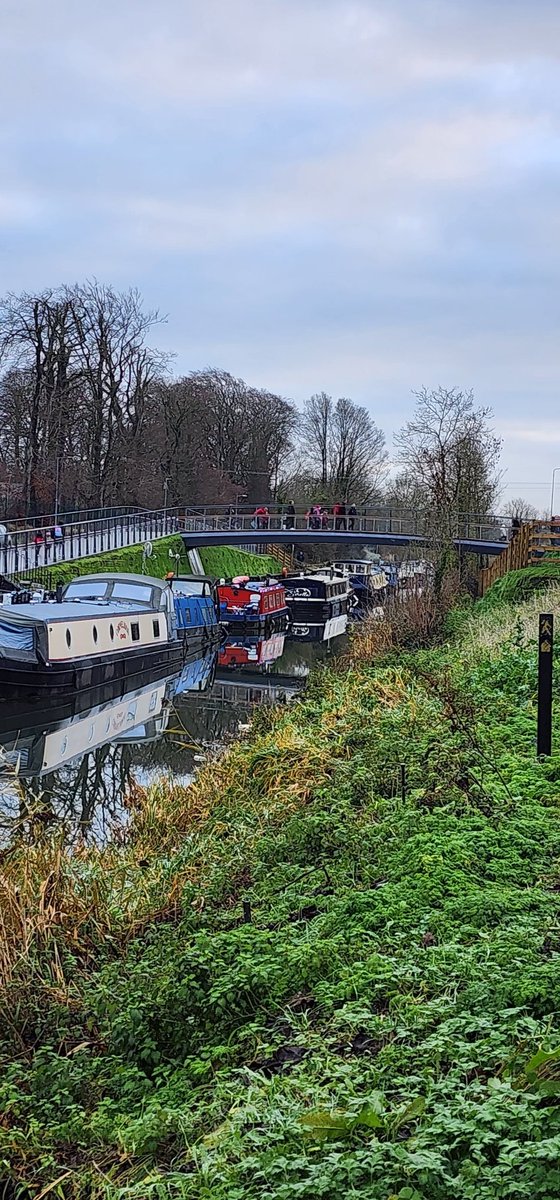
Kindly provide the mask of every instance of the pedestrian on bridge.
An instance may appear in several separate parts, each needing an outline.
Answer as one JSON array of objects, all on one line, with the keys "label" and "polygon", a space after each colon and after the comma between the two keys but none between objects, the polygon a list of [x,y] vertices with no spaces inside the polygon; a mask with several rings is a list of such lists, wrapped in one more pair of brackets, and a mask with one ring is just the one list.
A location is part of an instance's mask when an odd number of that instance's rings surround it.
[{"label": "pedestrian on bridge", "polygon": [[346,529],[346,506],[344,503],[336,502],[333,506],[332,510],[334,519],[334,526],[335,530]]},{"label": "pedestrian on bridge", "polygon": [[37,529],[34,536],[35,558],[35,564],[37,567],[39,559],[41,547],[45,546],[45,540],[44,533],[42,529]]},{"label": "pedestrian on bridge", "polygon": [[287,504],[284,526],[286,530],[294,529],[295,523],[295,519],[296,511],[293,499]]},{"label": "pedestrian on bridge", "polygon": [[355,520],[357,516],[357,509],[356,505],[352,503],[348,508],[348,528],[351,532],[355,530]]},{"label": "pedestrian on bridge", "polygon": [[255,510],[254,515],[254,519],[256,522],[256,529],[268,529],[270,522],[270,514],[267,506],[258,506]]},{"label": "pedestrian on bridge", "polygon": [[58,523],[56,523],[50,528],[49,532],[50,542],[53,548],[53,560],[56,561],[57,555],[57,546],[62,546],[64,541],[64,534],[62,526]]}]

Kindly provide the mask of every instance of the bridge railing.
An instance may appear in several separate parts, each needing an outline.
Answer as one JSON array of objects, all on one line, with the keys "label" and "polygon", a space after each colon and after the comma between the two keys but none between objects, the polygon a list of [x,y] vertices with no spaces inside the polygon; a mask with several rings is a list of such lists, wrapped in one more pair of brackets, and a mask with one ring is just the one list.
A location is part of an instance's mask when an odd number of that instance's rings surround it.
[{"label": "bridge railing", "polygon": [[58,563],[96,555],[109,551],[143,543],[181,530],[181,517],[178,510],[134,511],[85,520],[71,521],[61,526],[62,537],[53,536],[54,526],[42,525],[12,529],[5,535],[0,534],[0,573],[8,577],[17,578],[42,568],[51,568]]},{"label": "bridge railing", "polygon": [[[62,537],[52,536],[55,523],[53,518],[42,518],[31,525],[9,526],[7,534],[0,533],[0,573],[9,577],[19,577],[36,568],[52,567],[56,563],[89,556],[155,539],[175,532],[242,531],[247,533],[247,543],[251,543],[251,533],[257,529],[269,532],[273,543],[275,531],[293,532],[295,542],[299,531],[314,530],[320,538],[321,530],[340,531],[342,540],[346,532],[357,534],[393,534],[430,540],[434,532],[431,514],[416,510],[361,506],[356,514],[337,515],[325,511],[319,520],[299,505],[293,515],[280,506],[270,507],[268,514],[256,513],[255,506],[234,506],[201,505],[157,510],[105,510],[93,517],[55,522],[62,526]],[[457,513],[450,532],[453,537],[495,542],[501,538],[507,543],[507,525],[505,519]]]},{"label": "bridge railing", "polygon": [[[319,533],[322,529],[334,531],[370,534],[394,534],[429,539],[437,533],[431,513],[415,510],[374,507],[361,507],[355,515],[338,515],[325,511],[319,518],[299,507],[294,515],[278,509],[269,510],[268,515],[258,515],[253,508],[228,508],[213,506],[194,510],[186,509],[183,528],[186,532],[221,531],[246,531],[249,535],[252,530],[287,531],[299,532],[314,530]],[[493,542],[503,539],[506,544],[509,530],[509,518],[483,517],[471,514],[456,514],[449,530],[450,537]]]}]

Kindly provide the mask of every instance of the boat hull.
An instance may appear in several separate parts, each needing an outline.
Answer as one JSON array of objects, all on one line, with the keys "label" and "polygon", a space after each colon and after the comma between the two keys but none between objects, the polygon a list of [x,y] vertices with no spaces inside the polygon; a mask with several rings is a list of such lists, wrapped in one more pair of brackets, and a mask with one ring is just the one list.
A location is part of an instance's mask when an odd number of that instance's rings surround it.
[{"label": "boat hull", "polygon": [[324,623],[347,613],[349,600],[348,596],[342,596],[329,599],[319,598],[295,598],[287,600],[290,617],[293,624],[315,624]]},{"label": "boat hull", "polygon": [[222,614],[222,623],[226,626],[228,634],[245,633],[250,636],[268,635],[277,632],[284,632],[287,628],[289,621],[289,611],[287,607],[282,610],[266,614],[248,615],[242,613],[234,616],[230,613]]},{"label": "boat hull", "polygon": [[218,643],[220,632],[217,626],[212,638],[208,639],[208,630],[198,638],[192,636],[193,631],[185,631],[191,635],[163,644],[131,650],[110,656],[97,656],[65,663],[45,664],[19,661],[5,657],[0,658],[0,688],[39,695],[58,695],[75,690],[89,689],[142,675],[157,669],[164,675],[180,671],[187,657]]}]

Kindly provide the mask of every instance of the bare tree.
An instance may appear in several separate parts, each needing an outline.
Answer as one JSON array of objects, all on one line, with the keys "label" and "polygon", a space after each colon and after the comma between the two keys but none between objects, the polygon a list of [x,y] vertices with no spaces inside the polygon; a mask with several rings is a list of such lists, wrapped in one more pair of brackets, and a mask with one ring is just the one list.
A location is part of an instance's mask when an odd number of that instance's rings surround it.
[{"label": "bare tree", "polygon": [[502,443],[489,425],[490,409],[475,408],[473,393],[440,388],[434,391],[424,389],[416,394],[416,407],[413,416],[394,438],[400,462],[408,478],[416,484],[426,501],[425,529],[431,540],[431,550],[437,562],[436,575],[436,591],[441,594],[445,575],[456,566],[454,543],[460,516],[462,532],[469,533],[469,516],[489,515],[499,489],[498,460]]},{"label": "bare tree", "polygon": [[537,520],[538,516],[537,509],[529,502],[520,497],[508,500],[503,508],[503,515],[515,518],[521,521],[530,521]]},{"label": "bare tree", "polygon": [[127,459],[134,440],[140,436],[150,386],[166,367],[169,356],[148,347],[145,340],[154,326],[164,320],[157,311],[143,312],[139,293],[133,288],[125,294],[95,282],[77,286],[67,292],[76,338],[76,358],[83,383],[83,406],[89,437],[87,462],[90,493],[101,506],[111,499],[122,499],[130,490],[131,481],[127,471]]},{"label": "bare tree", "polygon": [[440,388],[434,391],[422,390],[416,394],[416,408],[413,416],[394,438],[400,462],[407,475],[424,493],[440,533],[450,534],[457,513],[487,514],[498,493],[499,481],[498,463],[501,443],[489,424],[490,410],[486,408],[475,408],[473,393]]},{"label": "bare tree", "polygon": [[329,480],[329,448],[334,406],[333,398],[324,392],[313,394],[304,407],[301,423],[301,434],[307,456],[318,465],[319,471],[318,483],[322,490],[327,489]]},{"label": "bare tree", "polygon": [[292,488],[305,487],[305,495],[326,500],[357,498],[363,501],[371,499],[379,490],[386,468],[385,437],[365,408],[346,398],[339,398],[336,402],[324,392],[311,397],[305,406],[300,426],[300,456],[292,471]]},{"label": "bare tree", "polygon": [[386,469],[387,454],[385,448],[385,437],[382,431],[377,427],[366,409],[345,398],[340,398],[337,402],[333,413],[329,446],[330,486],[332,493],[342,499],[352,496],[359,497],[364,501],[370,500],[374,492],[378,491]]},{"label": "bare tree", "polygon": [[9,360],[13,402],[15,380],[14,371],[18,372],[20,448],[23,449],[24,501],[27,511],[36,511],[40,488],[39,483],[41,472],[54,476],[56,461],[63,457],[66,419],[70,405],[70,393],[76,377],[71,367],[73,340],[69,303],[64,293],[49,290],[37,295],[8,295],[0,305],[0,349]]}]

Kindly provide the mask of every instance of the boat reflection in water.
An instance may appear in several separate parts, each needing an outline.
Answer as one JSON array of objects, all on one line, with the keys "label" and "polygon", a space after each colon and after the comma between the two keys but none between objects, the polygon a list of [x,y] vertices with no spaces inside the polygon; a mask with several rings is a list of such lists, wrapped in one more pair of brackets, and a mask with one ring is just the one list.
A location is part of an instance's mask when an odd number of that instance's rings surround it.
[{"label": "boat reflection in water", "polygon": [[133,779],[135,747],[161,739],[170,723],[174,699],[192,691],[199,694],[212,683],[218,654],[212,652],[187,662],[181,672],[159,678],[149,677],[141,685],[123,693],[123,682],[76,693],[45,713],[43,705],[34,707],[24,700],[4,698],[0,710],[0,774],[4,777],[0,800],[4,828],[28,822],[47,824],[52,820],[68,821],[77,835],[91,834],[96,840],[106,840],[108,827],[125,821],[124,796]]},{"label": "boat reflection in water", "polygon": [[231,635],[221,648],[191,659],[172,675],[161,675],[155,669],[140,681],[126,679],[54,698],[50,708],[26,696],[0,694],[0,841],[5,844],[14,836],[33,838],[40,829],[62,822],[70,844],[83,837],[101,843],[124,836],[128,818],[127,795],[134,785],[144,786],[168,776],[177,786],[190,783],[203,759],[235,737],[255,706],[290,702],[304,686],[313,662],[332,653],[346,627],[346,614],[311,628],[295,627],[288,633],[271,633],[268,637]]},{"label": "boat reflection in water", "polygon": [[244,637],[229,636],[218,653],[218,668],[229,668],[234,669],[246,667],[260,667],[269,668],[284,654],[286,635],[283,631],[267,637],[250,636]]},{"label": "boat reflection in water", "polygon": [[309,623],[302,621],[294,621],[290,630],[290,636],[299,641],[323,643],[328,643],[346,633],[348,626],[348,614],[344,612],[321,623]]}]

